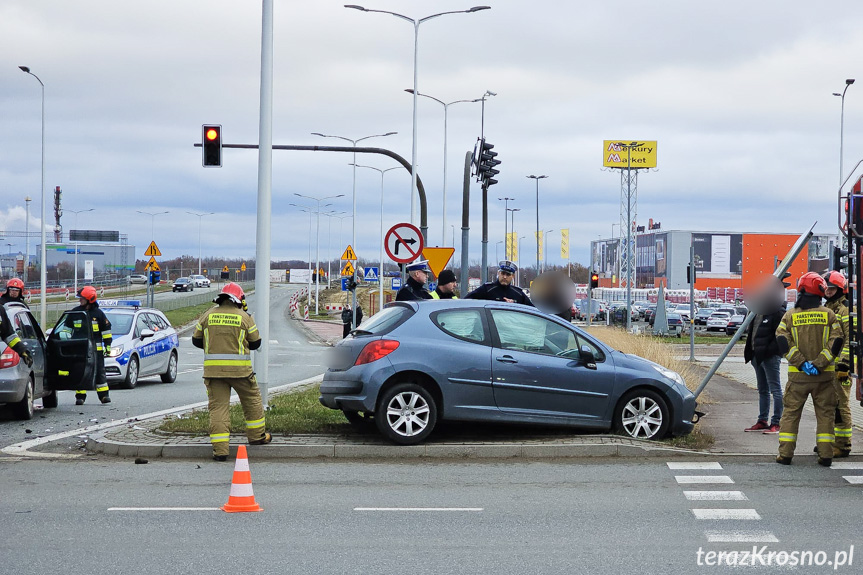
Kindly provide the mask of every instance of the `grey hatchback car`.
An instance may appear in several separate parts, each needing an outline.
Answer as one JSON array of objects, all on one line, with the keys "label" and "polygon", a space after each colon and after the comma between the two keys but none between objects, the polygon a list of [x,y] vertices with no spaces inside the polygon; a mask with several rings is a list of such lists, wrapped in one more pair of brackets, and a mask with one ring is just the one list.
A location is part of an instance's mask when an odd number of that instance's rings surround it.
[{"label": "grey hatchback car", "polygon": [[423,442],[441,420],[570,426],[605,431],[611,430],[631,437],[653,439],[690,433],[696,420],[696,401],[679,374],[640,357],[617,352],[566,321],[527,306],[490,301],[468,300],[431,300],[420,302],[397,302],[390,304],[335,346],[321,386],[320,402],[326,407],[342,410],[351,423],[372,418],[382,434],[395,443],[407,445]]}]

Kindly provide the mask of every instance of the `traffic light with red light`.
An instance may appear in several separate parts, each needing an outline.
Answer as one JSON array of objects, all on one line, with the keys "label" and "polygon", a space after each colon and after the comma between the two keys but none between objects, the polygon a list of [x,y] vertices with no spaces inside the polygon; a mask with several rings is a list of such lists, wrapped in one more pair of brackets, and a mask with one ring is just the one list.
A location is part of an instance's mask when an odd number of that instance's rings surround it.
[{"label": "traffic light with red light", "polygon": [[202,125],[203,167],[222,167],[222,142],[221,125]]},{"label": "traffic light with red light", "polygon": [[599,277],[598,273],[594,272],[591,272],[590,279],[590,288],[593,289],[598,288]]}]

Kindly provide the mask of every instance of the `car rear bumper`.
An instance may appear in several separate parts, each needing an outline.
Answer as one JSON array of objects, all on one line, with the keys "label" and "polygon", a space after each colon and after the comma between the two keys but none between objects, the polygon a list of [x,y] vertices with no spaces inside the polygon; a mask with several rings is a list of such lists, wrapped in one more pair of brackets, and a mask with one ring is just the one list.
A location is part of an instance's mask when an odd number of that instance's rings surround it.
[{"label": "car rear bumper", "polygon": [[325,373],[320,390],[321,394],[319,398],[320,403],[328,408],[349,411],[373,412],[375,408],[379,389],[395,372],[388,360],[384,360],[361,366],[355,366],[343,371],[336,371],[330,370]]},{"label": "car rear bumper", "polygon": [[23,399],[25,389],[22,383],[25,380],[14,379],[16,380],[0,378],[0,404],[5,403],[15,403]]}]

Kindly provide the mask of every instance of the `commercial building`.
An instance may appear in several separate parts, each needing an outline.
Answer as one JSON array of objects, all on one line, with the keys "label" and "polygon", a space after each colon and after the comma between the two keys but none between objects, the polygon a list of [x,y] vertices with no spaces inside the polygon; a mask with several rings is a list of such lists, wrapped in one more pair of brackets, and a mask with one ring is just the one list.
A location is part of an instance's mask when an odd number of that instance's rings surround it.
[{"label": "commercial building", "polygon": [[[636,262],[633,288],[645,288],[688,289],[687,268],[690,262],[690,246],[694,247],[696,275],[695,290],[705,290],[712,288],[739,288],[756,285],[766,276],[772,274],[777,264],[782,260],[799,237],[798,234],[650,230],[636,235]],[[591,267],[600,274],[599,287],[620,287],[620,261],[622,244],[626,238],[595,239],[591,244]],[[829,269],[831,249],[841,241],[838,234],[814,235],[789,269],[793,279],[808,271],[822,272]]]}]

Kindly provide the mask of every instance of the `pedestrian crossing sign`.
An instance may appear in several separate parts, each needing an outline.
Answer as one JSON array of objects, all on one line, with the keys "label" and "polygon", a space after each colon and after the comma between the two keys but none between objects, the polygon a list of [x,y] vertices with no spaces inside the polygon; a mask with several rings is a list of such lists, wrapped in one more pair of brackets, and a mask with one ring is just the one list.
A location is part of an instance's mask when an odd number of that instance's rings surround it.
[{"label": "pedestrian crossing sign", "polygon": [[365,281],[370,282],[377,282],[379,279],[378,271],[379,273],[379,268],[375,267],[365,267],[364,270],[364,275]]}]

